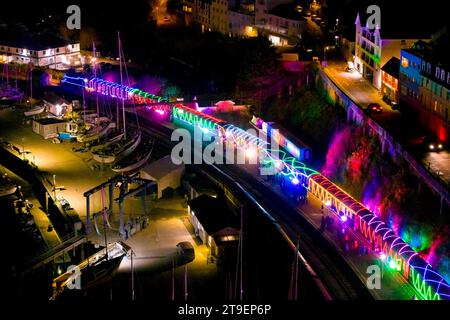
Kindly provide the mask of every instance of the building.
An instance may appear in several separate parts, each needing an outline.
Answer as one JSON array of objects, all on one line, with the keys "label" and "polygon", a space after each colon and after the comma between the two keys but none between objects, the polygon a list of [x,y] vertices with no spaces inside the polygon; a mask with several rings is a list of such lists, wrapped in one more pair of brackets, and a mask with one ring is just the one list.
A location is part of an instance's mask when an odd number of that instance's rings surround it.
[{"label": "building", "polygon": [[46,107],[47,112],[48,112],[55,116],[61,116],[72,112],[73,108],[71,104],[57,95],[52,92],[48,93],[46,93],[43,99],[44,106]]},{"label": "building", "polygon": [[55,37],[38,35],[27,32],[9,31],[0,27],[0,62],[7,63],[31,64],[40,67],[46,67],[63,70],[73,67],[81,66],[80,43],[71,43]]},{"label": "building", "polygon": [[33,120],[32,125],[34,132],[44,137],[45,139],[57,137],[60,132],[65,132],[68,121],[54,118],[42,118],[44,119]]},{"label": "building", "polygon": [[220,257],[222,254],[225,247],[236,244],[239,239],[239,230],[240,230],[238,218],[231,211],[224,200],[219,198],[215,198],[207,195],[202,195],[189,201],[188,202],[189,219],[194,229],[195,234],[199,237],[206,246],[210,248],[212,256]]},{"label": "building", "polygon": [[381,92],[386,101],[390,101],[394,103],[399,103],[398,89],[398,85],[400,64],[400,59],[393,57],[381,68],[382,72],[382,79]]},{"label": "building", "polygon": [[217,192],[215,187],[210,180],[203,176],[195,173],[186,173],[182,179],[182,183],[183,187],[186,192],[186,196],[187,200],[191,200],[198,197],[202,195],[208,195],[212,197],[217,197]]},{"label": "building", "polygon": [[266,35],[272,43],[277,46],[282,46],[291,44],[295,44],[300,40],[301,32],[305,29],[306,23],[300,12],[297,11],[292,1],[284,1],[280,0],[276,1],[262,0],[256,0],[255,5],[255,25],[259,32]]},{"label": "building", "polygon": [[255,37],[260,34],[264,34],[271,40],[274,45],[284,45],[296,43],[300,38],[299,36],[305,25],[305,21],[290,0],[183,0],[183,13],[186,25],[190,25],[194,23],[200,26],[202,32],[211,31],[235,37]]},{"label": "building", "polygon": [[[373,29],[369,29],[367,17],[363,14],[358,13],[355,23],[356,27],[354,63],[356,70],[365,78],[370,81],[377,89],[381,90],[382,77],[381,68],[393,57],[400,58],[400,51],[410,47],[419,40],[430,41],[432,33],[424,30],[409,28],[408,24],[400,27],[398,20],[383,18],[383,26],[377,26]],[[417,23],[412,18],[410,24]]]},{"label": "building", "polygon": [[[409,106],[410,106],[423,126],[433,133],[440,141],[449,142],[449,119],[450,97],[450,52],[448,41],[445,39],[443,43],[418,41],[411,48],[401,50],[399,83],[400,87],[399,98]],[[448,34],[443,38],[448,40]]]},{"label": "building", "polygon": [[228,0],[212,0],[210,10],[211,11],[210,18],[210,27],[212,31],[218,32],[222,34],[228,34],[229,30],[228,29]]},{"label": "building", "polygon": [[163,194],[166,189],[177,189],[181,184],[181,178],[184,173],[185,168],[184,164],[178,165],[174,164],[172,160],[170,154],[160,159],[149,164],[140,170],[140,177],[144,179],[155,181],[157,186],[157,198],[159,199],[163,197]]},{"label": "building", "polygon": [[239,7],[231,7],[228,11],[228,28],[230,36],[245,37],[254,37],[258,35],[258,33],[255,27],[255,19],[254,10],[250,11]]}]

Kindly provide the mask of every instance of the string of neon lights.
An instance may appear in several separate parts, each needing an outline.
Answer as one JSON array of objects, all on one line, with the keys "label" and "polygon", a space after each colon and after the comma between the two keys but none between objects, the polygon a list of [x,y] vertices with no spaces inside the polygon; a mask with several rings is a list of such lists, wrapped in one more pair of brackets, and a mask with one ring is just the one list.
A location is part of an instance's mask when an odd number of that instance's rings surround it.
[{"label": "string of neon lights", "polygon": [[[306,183],[309,191],[323,198],[322,192],[328,197],[334,198],[335,204],[339,203],[360,219],[359,229],[363,236],[375,244],[381,239],[381,246],[392,262],[400,258],[404,260],[409,267],[409,275],[406,276],[424,299],[450,299],[450,287],[442,276],[433,270],[431,265],[426,262],[386,224],[364,206],[318,172],[309,168],[303,163],[281,150],[271,150],[268,143],[235,126],[226,123],[222,120],[181,105],[173,105],[172,110],[172,118],[180,120],[191,125],[199,127],[219,137],[225,135],[244,146],[251,146],[258,150],[263,160],[263,164],[273,166],[279,174],[289,178],[293,184]],[[120,99],[143,99],[149,101],[167,102],[167,100],[139,89],[123,86],[96,78],[89,80],[85,78],[64,76],[62,82],[83,87],[89,91],[94,91]],[[277,152],[279,156],[273,155]]]}]

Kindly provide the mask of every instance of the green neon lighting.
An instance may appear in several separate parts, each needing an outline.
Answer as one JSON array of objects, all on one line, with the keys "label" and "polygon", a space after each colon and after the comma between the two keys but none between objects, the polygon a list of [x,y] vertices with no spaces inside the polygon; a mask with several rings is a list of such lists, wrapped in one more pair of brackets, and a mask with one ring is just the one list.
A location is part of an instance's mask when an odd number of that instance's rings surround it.
[{"label": "green neon lighting", "polygon": [[414,268],[415,267],[411,267],[410,272],[410,278],[412,279],[412,283],[414,287],[420,294],[424,300],[440,300],[440,298],[438,294],[433,291],[432,287],[425,283],[421,276]]},{"label": "green neon lighting", "polygon": [[172,115],[174,119],[176,119],[189,123],[189,124],[194,126],[198,126],[202,128],[206,128],[209,130],[215,130],[217,126],[217,124],[206,119],[200,116],[187,112],[174,106],[172,111]]},{"label": "green neon lighting", "polygon": [[374,54],[372,54],[360,46],[361,45],[356,44],[356,47],[361,50],[363,51],[378,64],[380,65],[381,61],[381,58],[378,56]]}]

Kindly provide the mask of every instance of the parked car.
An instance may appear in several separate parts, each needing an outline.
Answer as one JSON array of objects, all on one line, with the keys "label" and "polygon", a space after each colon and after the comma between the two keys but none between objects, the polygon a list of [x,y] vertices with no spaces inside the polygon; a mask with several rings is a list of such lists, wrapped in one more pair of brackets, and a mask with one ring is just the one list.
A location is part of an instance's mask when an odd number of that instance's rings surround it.
[{"label": "parked car", "polygon": [[370,112],[381,113],[382,111],[382,106],[378,103],[371,103],[368,105],[366,110]]},{"label": "parked car", "polygon": [[193,261],[195,258],[195,251],[192,245],[189,241],[185,241],[181,242],[176,245],[179,251],[178,250],[179,253],[183,258],[186,264],[187,263]]}]

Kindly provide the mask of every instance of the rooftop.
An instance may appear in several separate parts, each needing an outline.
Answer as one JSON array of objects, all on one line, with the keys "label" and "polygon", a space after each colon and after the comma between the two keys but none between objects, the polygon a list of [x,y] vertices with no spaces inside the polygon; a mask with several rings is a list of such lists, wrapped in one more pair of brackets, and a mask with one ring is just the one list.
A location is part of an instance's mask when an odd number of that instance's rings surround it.
[{"label": "rooftop", "polygon": [[175,170],[184,169],[184,164],[180,165],[178,165],[174,164],[171,158],[171,154],[166,156],[145,166],[142,170],[143,171],[147,173],[155,179],[158,180],[173,172]]},{"label": "rooftop", "polygon": [[68,121],[66,120],[65,120],[54,118],[44,118],[40,119],[34,120],[36,122],[43,125],[53,124],[64,123]]},{"label": "rooftop", "polygon": [[400,60],[396,57],[392,57],[381,69],[385,72],[390,75],[396,79],[400,79],[399,78]]},{"label": "rooftop", "polygon": [[230,210],[224,200],[206,195],[202,195],[187,202],[188,204],[194,212],[196,217],[205,230],[209,235],[213,235],[225,229],[234,230],[239,229],[238,219]]},{"label": "rooftop", "polygon": [[35,50],[37,51],[66,46],[71,43],[52,35],[41,35],[23,31],[19,30],[11,30],[6,28],[0,27],[0,45],[3,45],[18,48],[22,48],[30,50]]},{"label": "rooftop", "polygon": [[[428,43],[423,41],[418,41],[410,48],[404,50],[429,62],[432,62],[444,67],[446,67],[450,72],[450,46],[439,41],[441,39],[437,39],[437,41]],[[448,37],[448,33],[442,36],[444,37]]]}]

